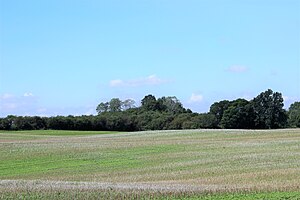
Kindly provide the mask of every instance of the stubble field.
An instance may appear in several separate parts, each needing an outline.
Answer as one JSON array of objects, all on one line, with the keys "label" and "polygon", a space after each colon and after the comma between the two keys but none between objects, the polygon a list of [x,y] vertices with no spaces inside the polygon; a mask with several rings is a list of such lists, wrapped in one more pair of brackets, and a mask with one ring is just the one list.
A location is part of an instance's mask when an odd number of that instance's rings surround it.
[{"label": "stubble field", "polygon": [[163,199],[260,199],[300,199],[300,129],[286,129],[284,130],[191,130],[135,132],[131,133],[101,132],[51,131],[38,131],[0,132],[0,198],[5,199],[13,198],[48,199]]}]

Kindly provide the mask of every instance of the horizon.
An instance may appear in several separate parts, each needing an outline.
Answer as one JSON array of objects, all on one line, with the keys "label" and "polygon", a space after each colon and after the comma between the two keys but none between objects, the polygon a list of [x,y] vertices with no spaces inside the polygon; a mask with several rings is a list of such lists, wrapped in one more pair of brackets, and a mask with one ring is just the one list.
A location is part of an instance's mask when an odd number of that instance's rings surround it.
[{"label": "horizon", "polygon": [[[16,116],[29,116],[35,117],[33,116],[45,117],[49,117],[66,116],[64,117],[71,116],[95,116],[100,114],[96,111],[95,113],[79,114],[68,114],[62,115],[58,114],[50,115],[29,115],[18,115],[10,114],[5,116],[1,116],[0,114],[0,119],[1,117]],[[214,103],[215,103],[226,100],[229,101],[234,101],[240,99],[244,99],[250,102],[251,101],[260,94],[257,94],[256,96],[251,99],[246,99],[242,97],[239,97],[235,99],[223,99],[212,103],[209,107]],[[142,106],[141,103],[142,99],[138,101],[135,101],[134,99],[130,99],[130,100],[134,100],[134,106],[133,108],[138,108]],[[209,113],[209,109],[205,112],[201,112],[193,111],[192,109],[192,112],[200,114],[204,114]],[[129,99],[120,99],[117,97],[113,97],[122,101],[120,102],[123,102]],[[32,97],[31,94],[24,94],[24,97]],[[168,97],[166,96],[164,96],[158,97],[154,95],[153,95],[157,100],[162,97]],[[101,103],[108,103],[111,99],[105,102],[98,102],[100,103],[96,105],[98,106]],[[288,109],[284,104],[283,108],[288,111]],[[190,98],[194,98],[196,99],[199,97],[191,95],[193,96]],[[188,109],[190,109],[191,108],[185,107],[182,103],[183,108]],[[8,97],[3,97],[6,98],[11,98],[14,96],[6,96]],[[282,96],[284,102],[285,101],[286,101],[284,96]],[[176,96],[167,96],[169,97],[174,97],[178,98]],[[279,91],[274,91],[272,90],[274,93]],[[296,102],[291,102],[291,104],[295,103]],[[182,102],[178,99],[180,103]],[[122,111],[124,111],[127,109],[123,110],[122,108]],[[153,94],[148,94],[148,95],[152,95]],[[261,92],[265,92],[267,91],[263,91]],[[144,96],[145,98],[147,95]],[[96,110],[97,106],[95,109]]]},{"label": "horizon", "polygon": [[83,115],[96,114],[97,105],[113,98],[134,99],[138,105],[144,96],[151,94],[158,98],[165,96],[176,96],[186,108],[199,113],[208,112],[210,105],[221,100],[233,100],[239,98],[250,100],[268,89],[282,93],[286,110],[293,103],[300,100],[300,2],[296,0],[259,1],[255,0],[235,1],[231,0],[219,1],[197,1],[193,0],[183,1],[160,0],[144,1],[129,0],[125,1],[71,1],[71,0],[43,2],[33,0],[25,1],[0,1],[0,118],[9,115],[30,116]]}]

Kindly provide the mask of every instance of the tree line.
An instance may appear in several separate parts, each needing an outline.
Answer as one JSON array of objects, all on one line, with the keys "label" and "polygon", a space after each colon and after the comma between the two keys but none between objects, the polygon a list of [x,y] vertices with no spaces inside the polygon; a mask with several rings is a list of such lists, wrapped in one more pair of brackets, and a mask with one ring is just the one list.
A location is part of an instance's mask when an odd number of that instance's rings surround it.
[{"label": "tree line", "polygon": [[283,101],[282,94],[269,89],[261,93],[250,101],[240,98],[232,101],[224,100],[213,103],[208,113],[197,113],[193,112],[189,109],[184,108],[180,101],[175,97],[165,97],[157,98],[151,94],[144,97],[141,101],[141,106],[136,106],[134,101],[130,99],[122,101],[118,98],[114,98],[107,102],[101,102],[96,109],[99,115],[81,116],[65,116],[45,117],[13,116],[11,115],[4,118],[0,118],[0,130],[39,130],[43,129],[66,130],[82,130],[105,131],[131,131],[154,130],[189,129],[209,128],[216,129],[224,128],[229,129],[271,129],[293,127],[300,127],[300,102],[296,102],[291,105],[287,112],[283,107]]}]

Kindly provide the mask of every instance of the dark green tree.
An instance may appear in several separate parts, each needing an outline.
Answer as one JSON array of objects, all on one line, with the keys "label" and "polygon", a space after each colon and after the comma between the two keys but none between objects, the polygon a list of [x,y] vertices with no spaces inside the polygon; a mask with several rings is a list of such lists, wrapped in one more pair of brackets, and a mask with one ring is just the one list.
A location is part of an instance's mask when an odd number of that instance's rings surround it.
[{"label": "dark green tree", "polygon": [[217,121],[218,127],[221,128],[221,121],[224,113],[230,105],[230,101],[226,100],[222,100],[224,101],[216,102],[215,103],[211,105],[209,113],[215,115],[215,117]]},{"label": "dark green tree", "polygon": [[109,103],[107,102],[102,102],[97,106],[96,110],[98,114],[105,112],[108,112],[109,110]]},{"label": "dark green tree", "polygon": [[264,129],[278,128],[282,128],[286,126],[287,122],[287,114],[283,107],[284,106],[283,101],[282,94],[277,92],[274,93],[270,88],[266,91],[261,93],[251,101],[254,114],[254,124],[255,128]]},{"label": "dark green tree", "polygon": [[182,105],[180,101],[174,96],[172,97],[163,97],[158,99],[157,102],[157,106],[158,110],[167,112],[175,114],[177,114],[185,112],[185,110]]},{"label": "dark green tree", "polygon": [[146,96],[141,100],[142,108],[146,110],[147,111],[153,111],[157,110],[158,107],[157,102],[155,96],[154,96],[150,94]]},{"label": "dark green tree", "polygon": [[202,113],[195,116],[194,116],[192,120],[196,126],[196,128],[202,128],[206,129],[211,128],[219,128],[218,121],[215,115],[210,113]]},{"label": "dark green tree", "polygon": [[10,121],[8,117],[5,118],[0,118],[0,130],[10,130],[11,128],[11,123],[12,125],[11,119]]},{"label": "dark green tree", "polygon": [[230,101],[230,105],[224,113],[221,122],[221,126],[222,128],[239,129],[248,129],[253,127],[253,123],[252,125],[254,114],[253,116],[253,111],[248,101],[244,99],[238,99],[231,102]]},{"label": "dark green tree", "polygon": [[135,101],[132,99],[126,99],[126,100],[122,102],[122,110],[127,110],[133,108],[135,108]]},{"label": "dark green tree", "polygon": [[99,131],[105,131],[107,130],[106,125],[106,117],[102,115],[99,115],[90,117],[91,119],[92,126],[92,130]]},{"label": "dark green tree", "polygon": [[193,117],[189,114],[187,113],[184,113],[180,114],[176,115],[176,116],[169,124],[168,129],[183,129],[183,127],[186,127],[191,126],[193,125],[186,123],[191,121],[191,117]]},{"label": "dark green tree", "polygon": [[288,123],[289,127],[293,127],[293,128],[297,127],[300,128],[300,102],[294,102],[294,103],[290,105],[288,112]]},{"label": "dark green tree", "polygon": [[114,98],[110,100],[109,104],[109,108],[110,112],[118,112],[122,110],[122,101],[118,98]]}]

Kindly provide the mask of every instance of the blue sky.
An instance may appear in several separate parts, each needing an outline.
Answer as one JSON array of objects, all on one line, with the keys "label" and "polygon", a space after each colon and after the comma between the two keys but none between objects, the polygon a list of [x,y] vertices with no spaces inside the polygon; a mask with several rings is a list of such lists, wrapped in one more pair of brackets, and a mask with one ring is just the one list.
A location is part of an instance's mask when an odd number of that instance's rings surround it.
[{"label": "blue sky", "polygon": [[94,114],[97,104],[115,97],[122,99],[132,98],[138,103],[146,94],[152,94],[157,97],[166,96],[176,96],[186,107],[198,112],[207,112],[213,102],[228,99],[244,98],[251,99],[268,88],[283,93],[286,108],[293,102],[300,100],[300,1],[296,0],[142,0],[53,0],[49,1],[31,0],[0,0],[0,116],[13,115],[71,115]]}]

